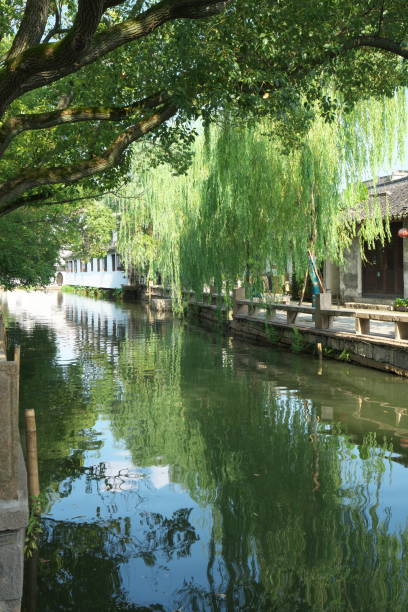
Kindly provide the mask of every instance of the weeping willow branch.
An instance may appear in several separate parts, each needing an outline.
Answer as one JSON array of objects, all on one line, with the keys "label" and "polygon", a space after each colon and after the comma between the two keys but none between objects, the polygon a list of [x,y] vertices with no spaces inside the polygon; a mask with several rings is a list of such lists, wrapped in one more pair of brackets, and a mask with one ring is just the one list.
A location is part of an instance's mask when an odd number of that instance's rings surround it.
[{"label": "weeping willow branch", "polygon": [[177,110],[176,106],[170,105],[160,112],[130,127],[118,136],[104,154],[70,166],[64,166],[52,168],[43,168],[32,171],[26,171],[14,178],[0,185],[0,216],[23,205],[23,201],[18,206],[18,199],[21,194],[31,189],[45,185],[66,184],[72,184],[82,179],[102,172],[118,164],[122,154],[128,146],[156,128],[176,114]]},{"label": "weeping willow branch", "polygon": [[[251,283],[259,282],[268,269],[274,268],[277,273],[284,273],[292,264],[298,277],[302,277],[307,267],[307,253],[312,236],[317,262],[328,259],[340,262],[344,251],[356,235],[357,223],[352,213],[357,203],[367,198],[367,189],[359,182],[365,172],[375,176],[379,168],[402,151],[407,130],[406,101],[404,91],[400,91],[393,99],[371,100],[357,105],[352,113],[340,116],[337,123],[328,123],[320,118],[316,120],[298,148],[285,155],[278,137],[270,135],[274,127],[265,123],[255,128],[238,128],[231,125],[227,118],[220,128],[213,127],[195,143],[193,163],[186,176],[176,177],[164,166],[152,172],[148,169],[126,188],[126,196],[145,190],[140,201],[118,199],[121,223],[119,235],[119,250],[126,264],[152,277],[159,271],[164,281],[172,286],[176,295],[184,288],[201,291],[203,285],[230,286],[243,277],[249,266]],[[385,239],[388,230],[378,206],[371,204],[370,214],[359,230],[363,240]]]}]

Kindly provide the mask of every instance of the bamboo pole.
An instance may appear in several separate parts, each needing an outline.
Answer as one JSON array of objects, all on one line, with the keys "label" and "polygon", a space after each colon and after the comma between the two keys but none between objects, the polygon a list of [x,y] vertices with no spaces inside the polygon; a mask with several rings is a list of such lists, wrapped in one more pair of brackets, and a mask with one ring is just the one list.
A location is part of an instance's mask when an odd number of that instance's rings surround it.
[{"label": "bamboo pole", "polygon": [[39,497],[40,492],[38,467],[37,440],[35,410],[33,409],[26,409],[25,412],[26,437],[27,459],[28,492],[31,499]]}]

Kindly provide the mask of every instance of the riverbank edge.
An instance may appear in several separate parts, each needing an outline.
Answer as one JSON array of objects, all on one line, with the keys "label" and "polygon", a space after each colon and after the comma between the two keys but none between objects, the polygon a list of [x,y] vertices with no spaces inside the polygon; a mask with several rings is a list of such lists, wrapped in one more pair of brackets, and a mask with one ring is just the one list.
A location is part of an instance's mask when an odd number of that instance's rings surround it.
[{"label": "riverbank edge", "polygon": [[248,315],[236,314],[229,320],[227,310],[217,311],[205,304],[192,303],[188,310],[192,317],[223,331],[244,339],[252,343],[289,349],[297,353],[313,354],[318,356],[321,349],[321,357],[340,360],[404,377],[408,377],[408,344],[391,339],[368,336],[358,336],[345,332],[315,329],[296,324],[271,321],[266,322],[256,317]]},{"label": "riverbank edge", "polygon": [[[266,321],[247,314],[235,314],[231,317],[231,310],[223,306],[217,307],[213,304],[208,304],[197,302],[190,302],[185,305],[187,314],[210,325],[210,329],[218,329],[244,339],[254,344],[273,346],[299,353],[309,354],[347,362],[408,378],[408,343],[387,338],[358,335],[346,332],[316,329],[300,325],[274,321]],[[171,299],[157,296],[139,296],[129,295],[124,291],[122,295],[125,302],[145,301],[156,312],[169,312],[172,308]],[[84,291],[84,288],[71,287],[67,292],[80,294],[98,298],[115,299],[109,290],[99,290],[98,294]]]}]

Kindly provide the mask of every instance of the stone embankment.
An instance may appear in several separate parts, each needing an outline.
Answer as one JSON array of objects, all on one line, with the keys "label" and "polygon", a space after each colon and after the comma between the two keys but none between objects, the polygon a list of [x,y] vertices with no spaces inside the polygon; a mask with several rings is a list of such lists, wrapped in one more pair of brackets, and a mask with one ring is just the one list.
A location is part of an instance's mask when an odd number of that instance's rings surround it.
[{"label": "stone embankment", "polygon": [[20,611],[23,582],[23,564],[25,529],[28,519],[27,478],[20,440],[18,425],[19,380],[19,352],[17,348],[13,361],[8,361],[6,355],[6,342],[2,318],[0,314],[0,470],[0,612],[16,612]]},{"label": "stone embankment", "polygon": [[408,313],[385,310],[349,307],[336,307],[331,304],[331,294],[321,294],[317,299],[315,308],[310,304],[279,303],[257,299],[245,299],[244,288],[236,290],[230,298],[231,306],[225,305],[225,297],[209,293],[200,300],[190,292],[186,294],[189,301],[189,307],[198,318],[220,325],[232,333],[250,340],[265,344],[291,347],[295,344],[298,351],[313,352],[321,356],[341,359],[399,375],[408,376]]}]

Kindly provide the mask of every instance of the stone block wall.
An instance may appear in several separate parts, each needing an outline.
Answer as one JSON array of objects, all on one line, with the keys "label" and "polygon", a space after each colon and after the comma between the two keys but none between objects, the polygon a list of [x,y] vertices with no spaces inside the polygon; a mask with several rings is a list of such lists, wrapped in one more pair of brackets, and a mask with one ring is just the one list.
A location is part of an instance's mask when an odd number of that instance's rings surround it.
[{"label": "stone block wall", "polygon": [[0,468],[0,612],[16,612],[20,610],[22,593],[25,528],[28,521],[27,477],[21,447],[18,424],[19,384],[19,352],[16,361],[7,361],[5,350],[5,337],[0,314]]}]

